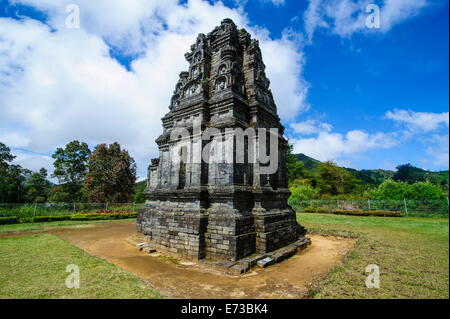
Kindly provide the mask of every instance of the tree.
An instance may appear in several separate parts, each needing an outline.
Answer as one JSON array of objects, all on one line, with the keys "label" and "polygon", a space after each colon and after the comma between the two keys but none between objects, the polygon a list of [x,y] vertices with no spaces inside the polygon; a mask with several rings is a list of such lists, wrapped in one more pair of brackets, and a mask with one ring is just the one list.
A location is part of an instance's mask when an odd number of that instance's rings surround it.
[{"label": "tree", "polygon": [[290,188],[291,193],[290,200],[297,201],[302,201],[309,200],[315,197],[318,191],[309,185],[305,184],[302,185],[298,185]]},{"label": "tree", "polygon": [[408,187],[408,184],[404,182],[397,182],[391,179],[388,179],[379,185],[377,189],[373,191],[372,195],[374,200],[402,200],[405,198]]},{"label": "tree", "polygon": [[48,174],[46,168],[41,168],[39,172],[33,173],[26,183],[27,191],[27,195],[28,201],[38,203],[45,203],[49,196],[51,187],[51,183],[47,179]]},{"label": "tree", "polygon": [[124,203],[132,200],[136,178],[136,165],[134,159],[130,156],[126,150],[121,150],[120,144],[116,142],[108,146],[104,144],[97,145],[94,151],[89,157],[88,170],[84,190],[85,196],[89,202],[111,202]]},{"label": "tree", "polygon": [[58,148],[52,156],[55,160],[53,164],[55,169],[52,176],[57,178],[62,187],[61,187],[60,191],[67,193],[66,199],[70,201],[79,201],[82,197],[82,188],[84,183],[87,170],[87,162],[91,153],[87,144],[76,140],[69,143],[63,148]]},{"label": "tree", "polygon": [[446,195],[439,186],[428,182],[417,182],[408,186],[405,196],[407,199],[416,200],[441,200],[445,199]]},{"label": "tree", "polygon": [[0,202],[5,203],[17,203],[26,201],[26,193],[25,182],[32,173],[28,170],[23,168],[19,165],[15,165],[11,164],[15,157],[15,156],[11,154],[10,148],[4,144],[0,142]]},{"label": "tree", "polygon": [[0,170],[5,169],[8,167],[9,163],[13,161],[15,157],[11,153],[11,149],[4,144],[0,142]]},{"label": "tree", "polygon": [[318,186],[321,194],[337,195],[342,194],[348,194],[352,192],[358,185],[360,181],[354,177],[346,170],[337,166],[336,164],[331,161],[321,162],[318,166],[317,170],[319,175]]},{"label": "tree", "polygon": [[304,177],[306,174],[304,167],[304,163],[298,160],[295,154],[291,153],[293,152],[293,146],[289,145],[286,156],[286,166],[288,183],[291,183],[297,179]]},{"label": "tree", "polygon": [[137,203],[144,203],[145,201],[144,195],[143,192],[144,192],[147,185],[147,181],[143,181],[136,183],[135,188],[134,202]]},{"label": "tree", "polygon": [[396,181],[401,181],[406,182],[410,184],[420,181],[424,181],[424,177],[426,172],[422,169],[415,167],[408,163],[409,164],[405,164],[397,166],[396,169],[397,170],[393,178]]}]

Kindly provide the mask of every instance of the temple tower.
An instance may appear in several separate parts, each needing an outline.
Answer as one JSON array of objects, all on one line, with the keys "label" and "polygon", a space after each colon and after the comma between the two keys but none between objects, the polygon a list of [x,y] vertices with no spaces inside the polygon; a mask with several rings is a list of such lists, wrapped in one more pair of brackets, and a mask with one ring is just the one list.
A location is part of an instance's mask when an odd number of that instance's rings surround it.
[{"label": "temple tower", "polygon": [[[288,146],[271,91],[258,42],[243,29],[238,30],[232,20],[226,19],[208,35],[199,34],[196,41],[185,56],[190,65],[188,71],[181,72],[170,102],[169,111],[162,119],[163,133],[156,140],[159,150],[159,158],[152,160],[148,170],[148,180],[145,192],[146,204],[140,211],[137,222],[137,230],[145,235],[145,239],[160,249],[196,259],[237,260],[253,254],[269,252],[295,242],[300,235],[295,213],[287,202],[290,193],[287,188],[285,157]],[[267,163],[265,155],[271,153],[271,163]],[[275,163],[275,170],[267,169]]]}]

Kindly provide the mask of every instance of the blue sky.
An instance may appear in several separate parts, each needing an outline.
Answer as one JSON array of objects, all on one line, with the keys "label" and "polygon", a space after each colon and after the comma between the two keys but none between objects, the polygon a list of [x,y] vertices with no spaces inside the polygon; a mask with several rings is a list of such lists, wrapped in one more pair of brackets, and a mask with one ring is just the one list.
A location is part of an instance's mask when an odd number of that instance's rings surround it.
[{"label": "blue sky", "polygon": [[[271,85],[287,135],[295,150],[322,160],[329,159],[347,167],[393,169],[400,164],[407,163],[433,170],[448,169],[448,2],[436,0],[387,0],[381,1],[319,0],[297,1],[293,0],[189,1],[168,1],[163,5],[151,0],[121,1],[92,1],[0,0],[0,96],[0,141],[11,146],[18,157],[17,162],[34,170],[42,166],[51,168],[51,154],[55,148],[75,139],[86,141],[93,148],[97,143],[119,141],[137,160],[139,175],[143,177],[150,158],[158,155],[154,139],[161,133],[160,117],[166,113],[171,93],[179,72],[188,66],[182,57],[199,32],[207,33],[225,17],[231,17],[239,27],[244,27],[260,40],[264,59]],[[76,3],[80,8],[81,28],[76,30],[64,28],[66,4]],[[366,16],[365,7],[374,1],[380,8],[381,28],[368,30],[364,23]]]}]

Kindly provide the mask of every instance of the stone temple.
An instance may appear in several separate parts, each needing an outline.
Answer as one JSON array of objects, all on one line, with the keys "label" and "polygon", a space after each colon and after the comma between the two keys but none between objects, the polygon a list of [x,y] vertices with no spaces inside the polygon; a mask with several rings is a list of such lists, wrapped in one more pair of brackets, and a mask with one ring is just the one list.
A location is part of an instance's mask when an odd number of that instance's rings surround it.
[{"label": "stone temple", "polygon": [[[162,119],[163,131],[156,141],[159,149],[159,158],[152,159],[148,171],[147,187],[144,194],[146,201],[137,218],[137,230],[144,235],[146,241],[159,250],[175,253],[187,258],[223,261],[234,261],[256,254],[264,254],[294,243],[304,235],[304,229],[297,222],[295,213],[287,201],[290,194],[287,187],[285,156],[288,146],[269,85],[258,41],[254,39],[243,29],[238,29],[231,19],[226,19],[208,35],[200,34],[185,57],[189,64],[188,71],[181,72],[170,102],[169,111]],[[276,154],[276,170],[267,173],[259,149],[268,145],[269,138],[266,132],[262,136],[261,129],[277,129],[275,150],[267,150]],[[255,133],[244,136],[244,148],[239,147],[237,138],[231,129],[245,129],[253,128]],[[205,132],[213,127],[216,133],[205,137]],[[183,128],[187,135],[173,134]],[[238,161],[238,156],[243,156],[245,161]],[[205,147],[215,141],[215,146]],[[253,156],[254,161],[247,160]]]}]

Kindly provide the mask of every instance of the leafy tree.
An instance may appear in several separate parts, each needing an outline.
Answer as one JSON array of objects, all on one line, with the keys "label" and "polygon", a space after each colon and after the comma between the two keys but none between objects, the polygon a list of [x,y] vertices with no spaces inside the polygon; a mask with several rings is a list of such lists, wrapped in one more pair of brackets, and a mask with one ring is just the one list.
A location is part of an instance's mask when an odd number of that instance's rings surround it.
[{"label": "leafy tree", "polygon": [[396,169],[397,170],[393,178],[396,181],[401,181],[406,182],[411,184],[415,182],[422,181],[426,180],[424,179],[425,171],[422,169],[415,167],[408,163],[409,164],[405,164],[397,166]]},{"label": "leafy tree", "polygon": [[306,172],[304,167],[304,163],[298,160],[296,155],[292,153],[293,151],[293,146],[289,145],[286,156],[286,162],[287,176],[288,182],[289,184],[293,182],[295,180],[306,176]]},{"label": "leafy tree", "polygon": [[405,196],[407,199],[416,200],[441,200],[445,199],[446,195],[439,186],[428,182],[417,182],[408,186]]},{"label": "leafy tree", "polygon": [[305,184],[303,185],[299,185],[290,188],[291,193],[290,200],[296,201],[300,201],[309,200],[315,197],[318,191],[309,185]]},{"label": "leafy tree", "polygon": [[137,203],[144,203],[145,201],[145,199],[143,193],[146,187],[146,181],[142,181],[137,183],[136,182],[135,189],[134,202]]},{"label": "leafy tree", "polygon": [[62,191],[68,194],[65,198],[69,201],[79,201],[82,196],[82,192],[81,192],[84,182],[87,169],[87,163],[90,153],[91,153],[86,143],[75,140],[69,143],[63,148],[57,148],[56,152],[52,156],[55,160],[53,165],[55,169],[52,176],[57,178],[62,187],[61,191]]},{"label": "leafy tree", "polygon": [[72,201],[72,199],[71,194],[70,194],[64,189],[63,185],[53,185],[50,190],[50,194],[48,200],[50,202],[55,203],[68,203]]},{"label": "leafy tree", "polygon": [[348,194],[355,190],[359,183],[359,181],[346,170],[337,166],[336,164],[331,161],[322,162],[318,165],[317,169],[319,178],[318,179],[318,186],[321,194],[337,195],[342,194]]},{"label": "leafy tree", "polygon": [[372,193],[373,199],[378,200],[401,200],[405,198],[408,188],[408,184],[404,182],[397,182],[391,179],[388,179],[378,186],[378,188]]},{"label": "leafy tree", "polygon": [[13,161],[15,157],[11,153],[11,149],[4,144],[0,142],[0,170],[5,169],[9,166],[9,163]]},{"label": "leafy tree", "polygon": [[120,144],[116,142],[108,146],[104,144],[97,145],[94,151],[89,158],[88,169],[84,191],[88,201],[93,202],[112,202],[123,203],[131,201],[134,190],[134,186],[136,179],[136,165],[134,159],[130,156],[126,150],[121,150]]},{"label": "leafy tree", "polygon": [[5,203],[18,203],[26,201],[26,192],[25,183],[31,174],[29,170],[23,168],[19,165],[15,165],[11,164],[15,157],[15,156],[11,154],[10,148],[4,144],[0,142],[0,202]]},{"label": "leafy tree", "polygon": [[28,201],[32,202],[41,203],[46,202],[49,196],[51,187],[51,183],[48,181],[47,176],[48,174],[46,168],[42,168],[37,172],[33,173],[27,181],[26,184]]}]

